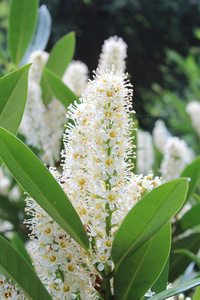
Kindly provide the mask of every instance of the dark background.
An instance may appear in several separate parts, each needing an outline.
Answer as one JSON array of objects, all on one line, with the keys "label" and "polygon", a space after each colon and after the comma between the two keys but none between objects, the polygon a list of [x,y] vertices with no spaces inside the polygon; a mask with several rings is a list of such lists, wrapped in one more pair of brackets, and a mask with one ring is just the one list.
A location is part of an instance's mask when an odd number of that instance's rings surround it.
[{"label": "dark background", "polygon": [[175,50],[181,55],[186,56],[189,52],[191,47],[198,46],[200,42],[194,35],[194,29],[200,27],[200,0],[84,0],[47,0],[40,0],[40,4],[45,4],[49,10],[52,17],[52,31],[47,48],[49,52],[57,40],[70,31],[76,31],[76,51],[74,59],[82,60],[88,67],[91,73],[97,66],[100,52],[104,40],[112,36],[117,35],[122,38],[128,44],[127,72],[130,74],[131,82],[134,86],[134,97],[133,104],[138,116],[140,126],[146,129],[150,130],[154,124],[154,120],[150,119],[147,111],[145,107],[145,103],[154,105],[152,97],[148,96],[154,82],[158,83],[162,87],[170,89],[174,85],[181,90],[184,83],[166,82],[165,77],[170,72],[173,76],[173,67],[170,68],[166,67],[166,52],[167,48]]}]

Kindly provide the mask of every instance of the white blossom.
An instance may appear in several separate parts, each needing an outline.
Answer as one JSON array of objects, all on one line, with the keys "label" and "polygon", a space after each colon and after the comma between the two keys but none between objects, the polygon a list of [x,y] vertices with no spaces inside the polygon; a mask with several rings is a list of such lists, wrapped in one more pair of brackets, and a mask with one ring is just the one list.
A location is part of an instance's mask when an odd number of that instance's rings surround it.
[{"label": "white blossom", "polygon": [[35,51],[30,56],[30,60],[33,64],[30,70],[29,78],[28,91],[27,102],[25,110],[21,124],[19,130],[26,138],[26,142],[27,144],[37,148],[40,150],[39,156],[44,163],[48,165],[53,165],[60,160],[60,147],[62,136],[64,129],[65,118],[66,110],[61,102],[54,98],[51,101],[47,106],[44,105],[42,95],[42,90],[40,85],[40,81],[42,74],[43,67],[44,67],[48,58],[48,53],[40,51]]},{"label": "white blossom", "polygon": [[77,61],[72,61],[68,66],[63,76],[63,82],[74,92],[76,96],[81,96],[84,91],[85,91],[87,85],[88,79],[88,75],[89,71],[87,67],[83,62]]},{"label": "white blossom", "polygon": [[4,299],[21,300],[28,300],[28,299],[20,290],[17,285],[15,285],[13,286],[10,281],[9,282],[3,274],[0,274],[0,292],[1,298],[2,300]]},{"label": "white blossom", "polygon": [[100,70],[112,69],[112,66],[114,66],[116,70],[120,70],[124,71],[126,67],[125,60],[127,56],[127,45],[123,40],[122,38],[115,36],[104,41],[104,43],[102,47],[102,52],[100,55],[99,63],[98,68]]},{"label": "white blossom", "polygon": [[140,175],[141,174],[147,175],[152,169],[154,161],[154,152],[152,138],[151,134],[149,132],[145,131],[138,130],[137,133],[137,171]]},{"label": "white blossom", "polygon": [[194,154],[191,148],[189,148],[185,141],[177,137],[168,137],[164,152],[164,156],[162,161],[160,171],[162,176],[163,182],[164,182],[178,178],[181,173],[188,164],[192,162],[194,158]]},{"label": "white blossom", "polygon": [[[26,211],[32,217],[25,222],[31,231],[31,241],[28,246],[29,252],[33,260],[36,271],[44,284],[54,299],[74,299],[78,293],[81,299],[99,299],[98,294],[95,293],[106,276],[112,271],[114,267],[111,256],[111,248],[114,235],[126,215],[130,210],[143,196],[161,183],[157,176],[154,180],[152,173],[144,177],[133,173],[132,157],[134,152],[133,138],[131,132],[134,128],[132,120],[129,114],[132,110],[132,103],[131,99],[132,88],[125,74],[112,71],[103,71],[97,73],[93,81],[90,81],[83,98],[71,105],[67,116],[71,121],[67,125],[64,137],[64,149],[62,153],[63,163],[63,169],[60,174],[54,167],[49,169],[63,189],[75,208],[89,236],[90,247],[87,253],[32,199],[28,197]],[[111,291],[114,288],[111,282]]]},{"label": "white blossom", "polygon": [[167,129],[164,122],[161,120],[157,120],[155,123],[155,125],[152,134],[153,134],[153,138],[155,146],[159,151],[163,154],[165,150],[165,147],[167,140],[171,135]]},{"label": "white blossom", "polygon": [[191,119],[192,123],[192,124],[194,128],[200,137],[200,102],[198,101],[193,101],[189,103],[188,104],[186,107],[186,111],[189,115]]}]

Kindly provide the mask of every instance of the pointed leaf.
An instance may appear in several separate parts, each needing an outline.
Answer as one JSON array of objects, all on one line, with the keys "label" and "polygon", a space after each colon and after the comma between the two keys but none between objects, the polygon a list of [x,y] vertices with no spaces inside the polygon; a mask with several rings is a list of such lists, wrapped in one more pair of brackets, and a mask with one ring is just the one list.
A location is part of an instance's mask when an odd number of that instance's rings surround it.
[{"label": "pointed leaf", "polygon": [[61,81],[58,76],[57,76],[51,71],[45,68],[44,69],[43,74],[45,81],[47,84],[53,95],[59,100],[60,100],[63,105],[67,108],[68,108],[68,106],[76,100],[78,100],[78,97]]},{"label": "pointed leaf", "polygon": [[192,280],[179,285],[175,287],[169,289],[156,295],[151,298],[153,300],[165,300],[170,297],[174,296],[191,289],[199,285],[200,285],[200,278],[198,278],[193,280]]},{"label": "pointed leaf", "polygon": [[41,300],[52,300],[51,296],[50,296],[40,280],[33,269],[30,265],[18,251],[8,242],[0,235],[0,268],[5,272],[7,276],[15,281],[19,287],[29,299],[36,300],[34,299]]},{"label": "pointed leaf", "polygon": [[32,37],[36,24],[37,18],[38,0],[12,0],[10,6],[9,24],[8,31],[8,42],[11,58],[13,63],[17,66],[19,66],[21,60],[25,52]]},{"label": "pointed leaf", "polygon": [[51,20],[51,16],[46,6],[47,5],[42,5],[39,7],[38,14],[38,19],[37,26],[34,33],[32,40],[28,47],[24,56],[22,60],[21,65],[23,65],[27,62],[30,55],[33,51],[39,50],[44,51],[48,42],[51,31],[51,25],[52,21]]},{"label": "pointed leaf", "polygon": [[0,125],[10,131],[11,133],[16,134],[22,118],[25,107],[27,94],[28,84],[28,72],[31,64],[29,64],[15,71],[8,74],[0,79],[0,93],[1,97],[0,106]]},{"label": "pointed leaf", "polygon": [[[74,54],[75,48],[75,35],[72,31],[71,33],[67,34],[56,43],[50,53],[50,55],[45,67],[53,72],[61,79],[68,65],[72,59]],[[41,83],[43,99],[45,105],[46,105],[51,101],[52,95],[48,88],[48,87],[45,81],[44,76],[42,76]]]},{"label": "pointed leaf", "polygon": [[196,188],[199,181],[200,175],[200,156],[199,156],[190,164],[185,168],[180,176],[181,177],[190,178],[189,185],[188,193],[186,199],[186,201],[188,201],[190,197],[195,191]]},{"label": "pointed leaf", "polygon": [[[28,83],[28,73],[31,63],[5,76],[0,79],[0,93],[1,97],[0,106],[0,125],[10,131],[11,133],[16,134],[22,118],[25,107],[27,95]],[[3,163],[0,159],[0,165]]]},{"label": "pointed leaf", "polygon": [[123,221],[114,238],[112,246],[112,258],[115,264],[115,273],[117,269],[122,261],[130,256],[168,222],[181,206],[185,199],[186,194],[187,190],[188,184],[186,179],[177,179],[172,181],[165,183],[158,187],[154,189],[149,193],[142,198],[131,210],[127,215]]},{"label": "pointed leaf", "polygon": [[171,225],[169,221],[165,226],[161,229],[149,240],[144,244],[131,256],[127,259],[123,260],[118,269],[114,277],[115,300],[136,300],[140,299],[150,289],[152,285],[158,277],[164,267],[169,255],[170,250],[171,232]]},{"label": "pointed leaf", "polygon": [[33,153],[18,139],[7,131],[0,127],[0,155],[5,164],[16,179],[29,194],[64,230],[78,243],[84,248],[87,249],[89,245],[88,237],[84,227],[79,217],[70,201],[59,184],[49,171]]}]

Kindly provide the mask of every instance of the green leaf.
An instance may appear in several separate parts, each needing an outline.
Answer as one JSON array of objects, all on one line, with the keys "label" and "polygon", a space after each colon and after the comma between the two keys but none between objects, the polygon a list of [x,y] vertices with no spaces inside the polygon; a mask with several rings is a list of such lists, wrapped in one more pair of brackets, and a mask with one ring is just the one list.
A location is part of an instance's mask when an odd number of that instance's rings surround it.
[{"label": "green leaf", "polygon": [[31,64],[29,64],[15,71],[8,74],[0,79],[0,93],[1,97],[0,106],[0,125],[10,131],[11,133],[16,134],[22,118],[25,107],[27,94],[28,84],[28,72]]},{"label": "green leaf", "polygon": [[[75,36],[74,32],[70,32],[72,33],[67,34],[56,43],[50,53],[50,55],[45,67],[56,74],[60,79],[61,79],[68,65],[72,59],[74,54],[75,48]],[[51,101],[52,95],[44,78],[44,76],[42,76],[41,82],[43,101],[46,106]]]},{"label": "green leaf", "polygon": [[171,225],[169,221],[165,226],[161,229],[149,240],[144,244],[131,256],[127,259],[123,260],[118,269],[114,277],[115,300],[136,300],[140,299],[147,292],[158,277],[164,267],[169,255],[170,250],[171,238]]},{"label": "green leaf", "polygon": [[38,0],[12,0],[10,6],[9,24],[8,29],[8,42],[11,58],[13,63],[17,66],[19,66],[21,60],[31,40],[36,24],[37,18]]},{"label": "green leaf", "polygon": [[188,193],[186,199],[187,202],[192,194],[193,195],[194,191],[195,192],[197,185],[199,181],[200,175],[200,156],[198,156],[192,163],[187,166],[186,167],[181,174],[180,177],[190,178],[189,185]]},{"label": "green leaf", "polygon": [[193,300],[199,300],[200,298],[200,287],[198,287],[193,297]]},{"label": "green leaf", "polygon": [[199,285],[200,285],[200,278],[198,278],[193,280],[192,280],[179,285],[175,287],[169,289],[156,295],[151,298],[153,300],[165,300],[170,297],[174,296],[191,289]]},{"label": "green leaf", "polygon": [[[16,134],[22,118],[25,107],[27,95],[28,83],[28,72],[31,65],[29,64],[5,76],[0,79],[0,93],[1,97],[0,106],[0,125],[11,132],[11,133]],[[3,162],[0,162],[0,166],[1,164]]]},{"label": "green leaf", "polygon": [[44,69],[43,74],[45,82],[51,91],[54,96],[59,100],[60,100],[63,105],[64,105],[67,109],[70,104],[79,99],[66,85],[62,82],[58,76],[57,76],[51,71],[45,68]]},{"label": "green leaf", "polygon": [[162,272],[159,277],[151,288],[151,291],[157,293],[159,293],[163,291],[167,288],[168,281],[169,267],[169,258],[166,263],[164,268],[163,268]]},{"label": "green leaf", "polygon": [[177,241],[172,243],[172,247],[170,255],[170,259],[169,276],[169,282],[172,282],[180,276],[185,270],[190,263],[192,261],[184,255],[175,253],[174,251],[178,249],[186,249],[194,253],[197,253],[200,247],[200,244],[199,233],[197,234],[191,234],[191,235],[178,240]]},{"label": "green leaf", "polygon": [[188,184],[186,179],[177,179],[172,181],[165,183],[158,187],[154,189],[146,195],[132,208],[123,221],[114,238],[112,246],[112,258],[115,264],[115,273],[117,269],[122,261],[130,256],[149,239],[160,229],[168,222],[181,206],[185,199],[186,194],[187,190]]},{"label": "green leaf", "polygon": [[33,268],[32,262],[30,257],[26,250],[23,242],[16,233],[13,233],[13,235],[10,241],[12,245],[24,258],[30,265]]},{"label": "green leaf", "polygon": [[0,155],[7,167],[16,179],[21,185],[40,206],[64,229],[71,237],[85,249],[89,248],[89,240],[85,229],[79,217],[70,201],[59,184],[49,171],[35,155],[18,139],[7,131],[0,127]]},{"label": "green leaf", "polygon": [[34,33],[32,40],[28,47],[24,56],[21,62],[21,65],[23,65],[27,62],[30,55],[33,51],[39,50],[43,51],[45,49],[48,42],[51,31],[51,16],[46,6],[47,5],[41,5],[38,10],[38,19],[37,26]]},{"label": "green leaf", "polygon": [[191,229],[196,226],[200,225],[200,217],[199,219],[200,213],[200,204],[198,204],[194,206],[187,212],[186,212],[180,220],[176,222],[176,229],[174,234],[176,235],[180,234],[189,229]]},{"label": "green leaf", "polygon": [[18,251],[8,242],[0,235],[0,265],[1,269],[5,272],[7,276],[15,281],[19,287],[29,299],[36,300],[52,300],[51,296],[50,296],[40,280],[33,269],[30,265]]}]

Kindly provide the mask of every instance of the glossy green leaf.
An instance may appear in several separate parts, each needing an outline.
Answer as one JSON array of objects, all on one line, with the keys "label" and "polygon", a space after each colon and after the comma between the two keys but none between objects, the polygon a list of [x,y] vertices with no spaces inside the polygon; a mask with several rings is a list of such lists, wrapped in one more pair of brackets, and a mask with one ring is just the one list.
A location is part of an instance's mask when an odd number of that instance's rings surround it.
[{"label": "glossy green leaf", "polygon": [[48,293],[46,289],[38,277],[33,269],[30,265],[18,251],[8,242],[0,235],[0,268],[5,272],[7,276],[15,281],[19,287],[29,299],[36,300],[52,300],[51,296]]},{"label": "glossy green leaf", "polygon": [[172,247],[170,255],[170,259],[169,278],[169,282],[172,282],[180,276],[186,269],[189,264],[190,264],[191,260],[184,255],[182,254],[175,253],[174,250],[181,249],[186,249],[191,251],[196,254],[200,247],[200,244],[199,233],[197,234],[192,234],[189,236],[179,239],[175,242],[172,243]]},{"label": "glossy green leaf", "polygon": [[[74,54],[75,48],[75,36],[74,32],[70,32],[72,33],[67,34],[56,43],[50,53],[50,55],[45,67],[54,73],[61,79],[68,65],[72,59]],[[42,76],[41,82],[43,101],[46,106],[51,100],[52,98],[52,95],[44,78],[44,76]]]},{"label": "glossy green leaf", "polygon": [[[0,79],[0,93],[1,97],[0,106],[0,125],[10,131],[11,133],[16,134],[22,118],[25,107],[27,95],[28,83],[28,72],[31,65],[29,64],[15,71],[8,74]],[[0,161],[1,166],[2,161]]]},{"label": "glossy green leaf", "polygon": [[31,64],[29,64],[15,71],[8,74],[0,79],[0,93],[1,97],[0,106],[0,125],[10,131],[11,133],[16,134],[22,118],[25,107],[27,94],[28,84],[28,72]]},{"label": "glossy green leaf", "polygon": [[9,24],[8,31],[8,42],[11,58],[13,63],[17,66],[19,66],[21,60],[30,42],[36,25],[37,19],[38,0],[12,0],[10,6]]},{"label": "glossy green leaf", "polygon": [[192,280],[181,284],[175,287],[169,289],[156,295],[151,298],[153,300],[165,300],[170,297],[174,296],[191,289],[199,285],[200,285],[200,278],[198,278],[193,280]]},{"label": "glossy green leaf", "polygon": [[16,233],[13,233],[13,235],[10,241],[12,245],[24,258],[30,265],[33,268],[32,262],[30,257],[26,250],[23,242]]},{"label": "glossy green leaf", "polygon": [[193,297],[193,300],[199,300],[200,298],[200,286],[199,286],[196,291]]},{"label": "glossy green leaf", "polygon": [[78,97],[62,82],[58,76],[57,76],[51,71],[45,68],[44,69],[43,74],[45,82],[46,82],[53,95],[59,100],[60,100],[63,105],[67,108],[68,108],[68,106],[76,100],[78,100]]},{"label": "glossy green leaf", "polygon": [[186,179],[178,179],[165,183],[158,187],[154,189],[146,195],[132,208],[123,221],[114,238],[112,246],[112,258],[115,264],[115,269],[116,271],[122,261],[130,256],[149,239],[160,229],[168,222],[181,206],[185,199],[186,193],[187,193],[188,183]]},{"label": "glossy green leaf", "polygon": [[21,62],[21,65],[23,65],[26,63],[27,63],[29,57],[32,52],[37,50],[44,51],[48,42],[51,31],[51,16],[46,6],[47,5],[41,5],[38,10],[38,20],[36,28],[30,44],[29,45],[23,58]]},{"label": "glossy green leaf", "polygon": [[169,255],[170,250],[171,238],[171,225],[169,221],[165,226],[161,229],[149,240],[144,244],[132,255],[127,259],[123,260],[118,269],[114,277],[115,300],[136,300],[140,299],[147,292],[158,277],[164,267]]},{"label": "glossy green leaf", "polygon": [[190,197],[193,193],[194,193],[196,188],[199,181],[200,175],[200,157],[197,157],[194,161],[185,168],[180,176],[181,177],[190,178],[189,185],[188,193],[186,198],[186,202]]},{"label": "glossy green leaf", "polygon": [[176,235],[180,234],[189,229],[191,229],[196,226],[200,225],[200,217],[199,219],[200,213],[200,204],[196,204],[198,205],[193,206],[189,211],[184,214],[180,220],[176,222],[176,229],[174,234]]},{"label": "glossy green leaf", "polygon": [[72,238],[84,248],[87,249],[89,245],[89,240],[84,227],[79,217],[70,201],[59,184],[49,171],[35,155],[18,139],[7,131],[0,127],[0,155],[6,166],[21,185],[40,206],[64,229]]}]

